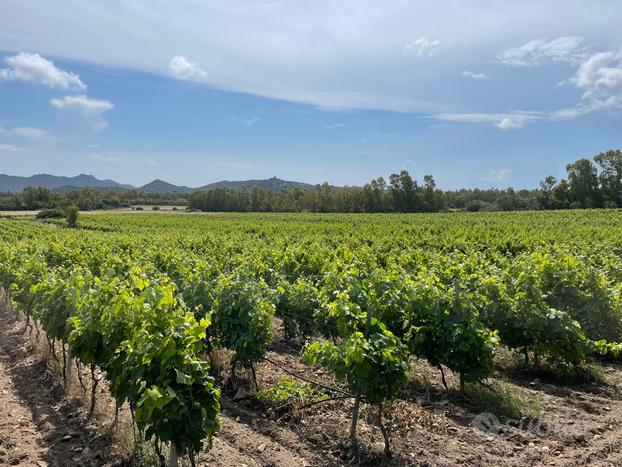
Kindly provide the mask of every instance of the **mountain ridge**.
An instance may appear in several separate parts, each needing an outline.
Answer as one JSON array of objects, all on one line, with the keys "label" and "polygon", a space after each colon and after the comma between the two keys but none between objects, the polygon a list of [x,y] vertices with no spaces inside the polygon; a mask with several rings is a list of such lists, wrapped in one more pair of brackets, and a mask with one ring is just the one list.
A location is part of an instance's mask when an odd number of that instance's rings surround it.
[{"label": "mountain ridge", "polygon": [[224,180],[207,184],[196,188],[180,185],[175,185],[160,179],[156,179],[139,187],[127,184],[123,184],[110,179],[99,179],[92,175],[82,173],[73,177],[44,174],[36,174],[28,177],[0,174],[0,193],[19,193],[28,187],[39,187],[61,192],[65,192],[79,189],[90,188],[108,191],[120,191],[133,190],[148,193],[173,193],[186,194],[198,190],[210,190],[220,188],[227,188],[237,190],[244,188],[251,189],[255,187],[275,192],[279,192],[289,189],[312,189],[317,188],[321,185],[282,179],[275,177],[265,179],[233,180]]},{"label": "mountain ridge", "polygon": [[304,189],[309,189],[318,187],[320,185],[313,185],[308,183],[302,182],[284,180],[277,177],[273,177],[266,179],[254,179],[238,181],[233,181],[225,180],[208,184],[197,188],[199,190],[207,190],[221,188],[240,189],[244,187],[249,189],[255,187],[277,192],[283,191],[287,189],[293,189],[297,188]]},{"label": "mountain ridge", "polygon": [[191,187],[175,185],[160,179],[156,179],[140,187],[136,188],[136,191],[148,193],[189,193],[195,190]]},{"label": "mountain ridge", "polygon": [[0,174],[0,192],[6,192],[17,193],[28,187],[40,187],[53,190],[55,189],[68,187],[85,188],[110,188],[129,189],[134,188],[130,185],[122,184],[113,180],[107,179],[102,180],[97,178],[92,175],[82,173],[73,177],[51,175],[49,174],[36,174],[28,177],[5,175],[7,174]]}]

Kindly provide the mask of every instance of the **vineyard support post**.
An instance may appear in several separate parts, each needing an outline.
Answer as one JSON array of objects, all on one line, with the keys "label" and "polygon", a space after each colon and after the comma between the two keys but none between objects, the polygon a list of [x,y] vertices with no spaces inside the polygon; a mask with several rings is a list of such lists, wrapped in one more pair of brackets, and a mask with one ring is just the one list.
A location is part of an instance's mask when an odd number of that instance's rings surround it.
[{"label": "vineyard support post", "polygon": [[254,385],[256,391],[259,391],[258,380],[257,381],[256,371],[253,364],[251,364],[251,367],[250,367]]},{"label": "vineyard support post", "polygon": [[27,313],[25,313],[26,321],[24,329],[22,332],[22,334],[25,334],[28,330],[30,326],[30,315]]},{"label": "vineyard support post", "polygon": [[438,369],[440,370],[442,383],[446,391],[447,390],[449,389],[448,386],[445,376],[444,370],[441,363],[438,364]]},{"label": "vineyard support post", "polygon": [[[354,406],[351,427],[350,434],[350,438],[352,446],[355,447],[358,445],[357,438],[357,426],[359,414],[360,404],[361,398],[360,394],[356,394],[355,404]],[[370,330],[373,311],[368,308],[367,313],[366,320],[364,337],[367,339]]]},{"label": "vineyard support post", "polygon": [[[460,281],[459,277],[456,277],[453,282],[454,290],[454,301],[453,305],[454,313],[458,313],[460,306],[460,291],[461,293],[460,285]],[[459,378],[460,390],[463,393],[465,389],[465,380],[463,372],[460,372]]]},{"label": "vineyard support post", "polygon": [[52,355],[55,360],[58,361],[58,358],[56,352],[56,339],[54,338],[52,338],[52,343],[51,347],[52,351]]},{"label": "vineyard support post", "polygon": [[49,356],[51,357],[53,354],[53,345],[51,340],[47,335],[45,336],[48,344]]},{"label": "vineyard support post", "polygon": [[119,411],[119,403],[117,399],[115,397],[115,414],[112,427],[116,427],[118,423]]},{"label": "vineyard support post", "polygon": [[67,386],[67,372],[66,374],[67,368],[67,356],[64,342],[61,341],[62,352],[63,362],[62,372],[64,383],[64,387],[66,390]]},{"label": "vineyard support post", "polygon": [[178,461],[177,450],[174,444],[172,443],[171,442],[169,454],[169,459],[168,463],[169,467],[178,467]]},{"label": "vineyard support post", "polygon": [[85,394],[86,396],[87,389],[84,383],[83,377],[82,375],[80,359],[78,357],[76,360],[76,369],[77,369],[76,373],[84,396]]},{"label": "vineyard support post", "polygon": [[65,374],[64,387],[65,391],[67,390],[70,385],[71,378],[72,362],[71,346],[69,343],[67,346],[67,354],[65,360]]},{"label": "vineyard support post", "polygon": [[378,424],[381,430],[382,434],[384,438],[385,446],[384,452],[387,457],[391,457],[392,455],[389,437],[386,429],[383,423],[383,408],[382,403],[378,403]]},{"label": "vineyard support post", "polygon": [[91,378],[92,378],[91,393],[91,403],[87,419],[91,419],[94,413],[96,404],[96,393],[97,387],[99,380],[95,375],[95,364],[92,363],[90,366]]}]

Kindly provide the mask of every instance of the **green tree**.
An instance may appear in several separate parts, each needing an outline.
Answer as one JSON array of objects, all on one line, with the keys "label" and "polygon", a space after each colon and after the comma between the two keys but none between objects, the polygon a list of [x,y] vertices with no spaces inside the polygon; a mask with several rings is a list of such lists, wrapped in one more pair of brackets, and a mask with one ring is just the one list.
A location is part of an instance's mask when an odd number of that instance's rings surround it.
[{"label": "green tree", "polygon": [[78,224],[78,220],[79,212],[78,207],[74,206],[70,206],[67,210],[66,216],[67,226],[70,228],[76,228]]},{"label": "green tree", "polygon": [[601,188],[605,202],[609,205],[617,207],[622,207],[622,151],[618,150],[608,150],[610,151],[600,153],[594,157],[595,162],[600,166],[601,170],[599,177]]},{"label": "green tree", "polygon": [[553,200],[554,190],[557,183],[557,179],[554,176],[550,175],[543,179],[539,184],[540,193],[539,201],[543,209],[553,209]]},{"label": "green tree", "polygon": [[553,190],[552,195],[552,206],[557,209],[565,209],[569,207],[570,203],[570,190],[569,185],[567,180],[563,179],[558,182],[558,183]]},{"label": "green tree", "polygon": [[567,165],[566,169],[568,173],[569,195],[571,203],[571,207],[590,208],[602,206],[602,197],[599,187],[599,183],[597,171],[595,167],[589,159],[584,158]]}]

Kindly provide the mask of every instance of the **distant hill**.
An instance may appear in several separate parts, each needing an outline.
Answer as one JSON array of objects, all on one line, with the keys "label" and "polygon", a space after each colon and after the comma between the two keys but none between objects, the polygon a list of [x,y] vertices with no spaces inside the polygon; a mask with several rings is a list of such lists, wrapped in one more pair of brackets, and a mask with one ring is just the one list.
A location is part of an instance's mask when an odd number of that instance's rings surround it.
[{"label": "distant hill", "polygon": [[149,183],[136,189],[136,190],[140,192],[153,193],[188,193],[193,191],[193,188],[185,186],[179,186],[157,179]]},{"label": "distant hill", "polygon": [[249,188],[256,187],[275,192],[280,192],[289,189],[293,189],[297,188],[302,189],[309,189],[316,188],[317,185],[308,184],[308,183],[283,180],[276,177],[274,177],[267,179],[263,179],[239,181],[222,181],[213,183],[203,186],[197,189],[206,190],[221,188],[239,189],[243,187]]},{"label": "distant hill", "polygon": [[[244,187],[249,189],[256,187],[275,192],[281,192],[287,189],[300,189],[305,190],[317,188],[320,186],[302,182],[284,180],[276,177],[265,179],[256,179],[240,181],[230,181],[226,180],[212,183],[197,188],[175,185],[159,179],[137,188],[131,185],[119,183],[109,179],[102,180],[91,175],[81,174],[74,177],[58,176],[43,174],[34,175],[29,177],[23,177],[0,174],[0,193],[18,193],[28,187],[42,187],[64,193],[84,188],[90,188],[102,191],[119,191],[134,190],[147,193],[174,193],[185,194],[197,190],[209,190],[219,188],[226,188],[238,190]],[[331,186],[335,191],[340,187]]]},{"label": "distant hill", "polygon": [[93,188],[108,188],[133,189],[132,185],[124,185],[109,179],[101,180],[91,175],[81,174],[74,177],[57,176],[46,174],[39,174],[28,177],[13,176],[0,174],[0,192],[8,192],[17,193],[28,187],[42,187],[52,190],[64,187]]}]

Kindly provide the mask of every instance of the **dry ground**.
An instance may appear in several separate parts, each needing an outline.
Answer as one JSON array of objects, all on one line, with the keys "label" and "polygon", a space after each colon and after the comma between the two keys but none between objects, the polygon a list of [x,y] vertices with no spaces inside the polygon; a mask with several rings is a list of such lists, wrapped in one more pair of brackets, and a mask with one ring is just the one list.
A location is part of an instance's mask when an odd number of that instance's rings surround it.
[{"label": "dry ground", "polygon": [[[198,456],[199,465],[222,466],[245,466],[396,465],[449,466],[458,465],[495,466],[554,465],[622,466],[622,367],[606,364],[604,371],[607,383],[564,386],[546,375],[502,370],[496,375],[507,380],[507,386],[526,401],[539,401],[539,415],[508,422],[502,418],[491,430],[483,431],[473,428],[474,420],[486,427],[491,415],[475,418],[482,412],[456,390],[456,378],[448,373],[449,391],[443,390],[437,370],[422,362],[414,362],[413,383],[401,393],[400,399],[385,408],[385,422],[391,434],[394,454],[390,459],[383,456],[382,434],[374,425],[375,412],[364,405],[359,430],[361,448],[358,455],[349,450],[347,438],[352,402],[344,400],[322,403],[301,411],[252,398],[233,402],[234,391],[227,381],[223,391],[222,429],[214,439],[212,449]],[[0,465],[68,466],[75,465],[122,465],[128,457],[120,437],[131,438],[131,429],[108,437],[113,408],[107,403],[99,403],[103,414],[92,421],[86,421],[86,409],[77,387],[67,395],[63,389],[60,375],[42,345],[23,331],[24,323],[16,321],[11,311],[0,311]],[[297,345],[279,340],[271,348],[268,358],[281,366],[266,362],[257,368],[260,385],[269,386],[290,372],[330,386],[339,384],[323,371],[310,368],[299,362]]]}]

